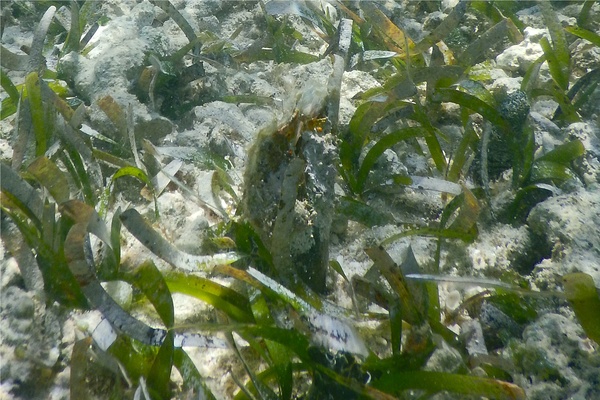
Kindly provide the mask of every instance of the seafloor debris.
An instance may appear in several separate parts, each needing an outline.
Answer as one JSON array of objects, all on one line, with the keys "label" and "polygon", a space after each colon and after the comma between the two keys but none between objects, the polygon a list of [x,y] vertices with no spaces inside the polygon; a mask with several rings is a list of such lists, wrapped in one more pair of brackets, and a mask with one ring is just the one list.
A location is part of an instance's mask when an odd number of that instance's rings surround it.
[{"label": "seafloor debris", "polygon": [[272,252],[274,267],[285,283],[290,283],[299,277],[316,292],[324,292],[329,254],[329,240],[334,197],[333,190],[336,171],[334,166],[335,152],[327,121],[321,114],[307,115],[297,110],[290,121],[284,127],[264,131],[259,134],[250,151],[246,169],[243,208],[245,217],[249,220],[265,245]]}]

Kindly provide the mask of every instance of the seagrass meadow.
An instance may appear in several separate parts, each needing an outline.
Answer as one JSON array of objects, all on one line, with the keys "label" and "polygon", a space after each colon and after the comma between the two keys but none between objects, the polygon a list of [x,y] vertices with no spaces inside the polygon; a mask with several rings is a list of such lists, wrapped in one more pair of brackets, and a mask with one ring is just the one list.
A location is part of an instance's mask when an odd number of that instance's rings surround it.
[{"label": "seagrass meadow", "polygon": [[0,46],[0,399],[284,399],[600,399],[600,4],[594,1],[324,0],[296,1],[139,0],[1,1]]}]

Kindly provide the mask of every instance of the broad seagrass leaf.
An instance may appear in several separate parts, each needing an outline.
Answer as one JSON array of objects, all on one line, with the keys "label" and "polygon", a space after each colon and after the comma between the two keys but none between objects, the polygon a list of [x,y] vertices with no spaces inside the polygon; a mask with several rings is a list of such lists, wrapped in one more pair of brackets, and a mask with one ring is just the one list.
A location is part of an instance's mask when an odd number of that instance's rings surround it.
[{"label": "broad seagrass leaf", "polygon": [[90,174],[93,164],[87,164],[89,169],[86,169],[86,164],[84,160],[85,153],[79,151],[68,143],[63,141],[63,143],[65,150],[60,157],[68,171],[78,187],[82,192],[85,200],[87,204],[92,205],[96,204],[96,196],[94,188],[96,182],[94,182],[94,176]]},{"label": "broad seagrass leaf", "polygon": [[103,111],[115,126],[120,134],[123,140],[127,137],[127,119],[126,114],[121,105],[116,102],[110,95],[107,95],[98,100],[97,103],[98,107]]},{"label": "broad seagrass leaf", "polygon": [[343,139],[340,145],[340,159],[343,171],[348,180],[348,184],[353,191],[357,192],[356,174],[359,167],[359,161],[362,150],[364,146],[367,142],[374,124],[392,110],[405,106],[405,102],[397,101],[391,98],[383,102],[372,101],[361,104],[354,113],[349,125],[348,133]]},{"label": "broad seagrass leaf", "polygon": [[[578,80],[571,88],[567,94],[568,98],[573,101],[573,104],[576,110],[580,110],[582,106],[587,103],[600,83],[600,67],[590,71]],[[556,115],[552,118],[555,119],[557,115]]]},{"label": "broad seagrass leaf", "polygon": [[235,321],[242,322],[254,322],[248,299],[237,292],[231,289],[205,278],[176,271],[164,273],[164,279],[170,291],[180,293],[194,297],[207,303],[226,314]]},{"label": "broad seagrass leaf", "polygon": [[600,47],[600,36],[596,33],[583,28],[579,26],[570,26],[563,28],[568,32],[583,39],[587,40],[595,45]]},{"label": "broad seagrass leaf", "polygon": [[211,400],[216,400],[216,398],[206,384],[204,379],[201,375],[194,363],[185,351],[180,348],[176,348],[174,354],[174,366],[177,368],[183,379],[183,384],[184,388],[190,388],[196,393],[200,399]]},{"label": "broad seagrass leaf", "polygon": [[[238,358],[241,362],[248,376],[249,376],[251,385],[260,399],[265,400],[277,400],[278,398],[277,394],[271,389],[267,383],[258,378],[254,368],[251,368],[245,358],[239,350],[238,346],[235,342],[235,338],[230,333],[230,341],[232,344],[233,349]],[[252,398],[255,396],[246,388],[236,381],[241,390]],[[254,342],[252,339],[250,343]]]},{"label": "broad seagrass leaf", "polygon": [[[178,25],[185,35],[187,37],[188,41],[192,42],[196,40],[197,36],[193,28],[190,24],[170,1],[166,0],[150,0],[153,4],[159,7],[168,14],[171,19]],[[201,42],[197,45],[201,48]]]},{"label": "broad seagrass leaf", "polygon": [[403,183],[405,185],[415,189],[422,190],[427,190],[434,191],[442,193],[448,193],[454,195],[458,195],[463,191],[461,185],[455,183],[447,180],[436,178],[427,177],[419,176],[409,176],[407,181]]},{"label": "broad seagrass leaf", "polygon": [[417,52],[424,52],[439,41],[444,39],[458,26],[464,15],[469,2],[464,1],[460,1],[440,24],[427,36],[418,43],[416,45],[414,50]]},{"label": "broad seagrass leaf", "polygon": [[559,163],[569,167],[569,163],[580,157],[585,154],[585,148],[583,144],[580,140],[574,140],[555,147],[554,149],[535,160],[535,162],[542,161],[546,161]]},{"label": "broad seagrass leaf", "polygon": [[389,149],[401,141],[417,137],[422,137],[428,135],[422,127],[408,127],[389,134],[380,139],[369,151],[366,155],[358,171],[356,178],[356,182],[358,191],[362,191],[368,175],[378,159],[387,149]]},{"label": "broad seagrass leaf", "polygon": [[121,366],[128,374],[128,379],[136,384],[142,377],[147,376],[157,353],[157,348],[139,343],[133,341],[125,336],[119,336],[114,342],[107,352],[116,359]]},{"label": "broad seagrass leaf", "polygon": [[506,132],[510,132],[510,125],[496,109],[474,96],[467,93],[453,89],[439,88],[433,96],[434,101],[445,102],[452,102],[477,112],[494,124],[498,126]]},{"label": "broad seagrass leaf", "polygon": [[372,26],[376,34],[388,50],[398,53],[400,56],[404,56],[408,52],[412,53],[412,49],[414,46],[414,42],[379,9],[374,2],[370,2],[362,2],[360,5],[364,12],[365,18]]},{"label": "broad seagrass leaf", "polygon": [[385,374],[371,381],[371,386],[384,392],[397,394],[405,390],[424,390],[430,392],[437,392],[446,391],[459,394],[484,396],[493,399],[520,400],[525,400],[526,398],[524,390],[518,386],[511,383],[488,378],[440,372],[428,371],[395,371],[392,373]]},{"label": "broad seagrass leaf", "polygon": [[318,372],[328,377],[334,383],[338,385],[326,394],[336,393],[340,387],[349,389],[360,396],[359,398],[366,398],[376,400],[394,400],[399,398],[374,388],[357,380],[338,373],[328,366],[316,363],[314,367]]},{"label": "broad seagrass leaf", "polygon": [[70,200],[60,205],[59,210],[62,214],[73,220],[76,223],[85,224],[88,231],[96,236],[106,244],[104,245],[111,246],[111,237],[104,222],[92,206],[77,200]]},{"label": "broad seagrass leaf", "polygon": [[180,170],[183,165],[183,161],[179,160],[173,160],[159,171],[151,180],[151,184],[148,188],[154,188],[153,193],[159,196],[167,187],[172,180],[168,176],[173,176]]},{"label": "broad seagrass leaf", "polygon": [[[0,85],[5,91],[8,97],[2,100],[2,103],[0,111],[0,121],[15,113],[17,110],[17,106],[19,102],[20,96],[18,89],[15,86],[8,75],[7,75],[3,69],[0,69]],[[0,54],[0,59],[2,56]]]},{"label": "broad seagrass leaf", "polygon": [[167,284],[162,274],[151,260],[149,260],[136,267],[133,271],[121,272],[120,277],[123,280],[128,282],[140,290],[150,301],[158,313],[161,319],[167,328],[173,327],[174,321],[174,311],[172,297]]},{"label": "broad seagrass leaf", "polygon": [[567,166],[561,163],[545,160],[535,161],[532,167],[529,181],[533,183],[546,182],[551,182],[558,186],[562,183],[571,179],[577,179],[576,174]]},{"label": "broad seagrass leaf", "polygon": [[515,36],[513,41],[518,42],[524,40],[518,29],[510,18],[505,18],[482,34],[461,53],[457,58],[462,65],[470,66],[478,62],[484,55],[486,51],[494,46],[507,36],[511,38]]},{"label": "broad seagrass leaf", "polygon": [[540,9],[546,25],[549,31],[552,42],[552,48],[550,48],[547,38],[541,38],[540,43],[546,56],[551,74],[555,81],[563,91],[567,90],[569,83],[569,75],[571,58],[568,44],[565,33],[552,4],[546,1],[538,1],[537,4]]},{"label": "broad seagrass leaf", "polygon": [[387,225],[396,221],[393,215],[370,206],[362,201],[356,200],[350,197],[343,196],[339,198],[339,202],[336,208],[338,213],[349,219],[360,223],[368,227]]},{"label": "broad seagrass leaf", "polygon": [[590,12],[593,6],[596,2],[595,0],[584,0],[582,7],[581,5],[581,10],[577,18],[577,22],[578,26],[585,27],[589,27],[589,22]]},{"label": "broad seagrass leaf", "polygon": [[344,318],[331,315],[340,312],[333,307],[329,307],[323,302],[322,312],[274,280],[251,267],[246,271],[234,269],[228,266],[220,266],[217,271],[239,279],[259,289],[264,293],[270,296],[274,296],[289,304],[301,314],[301,318],[310,332],[314,343],[327,349],[332,349],[336,351],[344,351],[360,355],[366,356],[368,351],[364,343],[351,325],[349,321]]},{"label": "broad seagrass leaf", "polygon": [[0,186],[4,195],[8,195],[11,200],[31,221],[41,232],[42,224],[43,202],[40,193],[24,180],[11,168],[3,163],[0,163]]},{"label": "broad seagrass leaf", "polygon": [[70,378],[69,382],[70,392],[70,397],[74,399],[86,399],[91,398],[91,394],[89,390],[89,384],[87,381],[88,366],[90,362],[88,351],[92,342],[92,337],[86,337],[86,338],[79,340],[74,343],[71,355],[70,368]]},{"label": "broad seagrass leaf", "polygon": [[540,41],[540,44],[543,50],[545,57],[552,79],[561,90],[565,91],[568,89],[569,81],[569,77],[567,71],[563,68],[557,54],[555,53],[555,49],[551,46],[547,38],[543,37]]},{"label": "broad seagrass leaf", "polygon": [[[260,340],[253,335],[249,335],[243,332],[237,331],[242,337],[249,342],[250,346],[267,364],[275,373],[269,375],[275,378],[280,388],[281,398],[290,398],[293,385],[293,380],[291,368],[291,363],[294,357],[292,349],[287,345],[268,339]],[[267,300],[266,296],[257,288],[249,287],[248,294],[251,304],[252,312],[258,326],[271,326],[275,325],[275,320],[271,314],[278,312],[279,307],[273,303]],[[246,391],[257,394],[257,387],[252,383],[257,380],[266,383],[267,375],[262,373],[253,378],[250,374],[251,378]]]},{"label": "broad seagrass leaf", "polygon": [[481,209],[481,208],[477,199],[470,190],[463,186],[463,200],[459,210],[458,214],[448,229],[466,233],[472,232],[477,222]]},{"label": "broad seagrass leaf", "polygon": [[461,176],[462,170],[466,163],[471,153],[470,149],[476,144],[479,139],[472,124],[472,120],[470,119],[466,126],[462,137],[458,146],[454,152],[448,173],[447,178],[451,182],[457,182]]},{"label": "broad seagrass leaf", "polygon": [[80,49],[80,45],[81,33],[79,5],[75,0],[70,2],[71,7],[70,10],[70,14],[71,18],[69,31],[61,54],[67,54],[71,51],[76,51],[77,53]]},{"label": "broad seagrass leaf", "polygon": [[30,49],[29,56],[29,61],[27,71],[29,73],[33,72],[42,73],[46,66],[45,59],[43,55],[43,49],[48,29],[49,28],[57,8],[54,6],[50,6],[45,12],[37,27],[36,28]]},{"label": "broad seagrass leaf", "polygon": [[[79,107],[77,115],[65,99],[69,94],[68,89],[60,85],[59,81],[51,82],[47,82],[43,80],[40,81],[41,87],[40,86],[42,101],[52,106],[64,119],[73,129],[77,129],[81,120],[85,117],[85,107]],[[72,142],[80,138],[71,139]],[[86,151],[90,154],[90,149]],[[60,136],[60,131],[58,133]]]},{"label": "broad seagrass leaf", "polygon": [[102,241],[105,245],[110,246],[110,235],[103,221],[97,213],[94,208],[78,200],[70,200],[59,205],[59,210],[62,215],[70,219],[75,223],[70,229],[64,241],[64,254],[70,270],[83,287],[96,279],[95,274],[95,268],[91,263],[93,260],[91,255],[85,250],[89,248],[88,237],[88,233],[92,233]]},{"label": "broad seagrass leaf", "polygon": [[135,209],[130,209],[123,212],[120,217],[122,223],[134,237],[135,237],[145,246],[156,255],[173,266],[183,271],[196,272],[210,272],[215,265],[224,264],[229,264],[237,261],[240,257],[237,253],[233,252],[217,254],[212,256],[200,256],[188,254],[181,251],[176,248],[167,241],[151,227]]},{"label": "broad seagrass leaf", "polygon": [[320,311],[310,305],[283,286],[253,268],[249,268],[248,273],[265,287],[275,292],[281,298],[296,308],[299,312],[303,314],[303,321],[307,324],[315,342],[323,347],[337,351],[344,351],[365,356],[368,354],[367,348],[363,342],[349,322],[325,312]]},{"label": "broad seagrass leaf", "polygon": [[57,204],[60,204],[70,199],[70,188],[65,174],[49,158],[42,156],[35,159],[27,168],[27,172],[34,176],[39,183],[46,188]]},{"label": "broad seagrass leaf", "polygon": [[36,71],[28,74],[25,80],[25,83],[27,91],[27,100],[29,103],[29,107],[33,128],[35,140],[35,152],[36,156],[40,156],[44,154],[48,147],[48,138],[49,134],[47,120],[47,109],[42,100],[40,85],[40,79]]},{"label": "broad seagrass leaf", "polygon": [[171,372],[174,360],[174,335],[172,332],[168,332],[153,362],[147,377],[147,383],[149,391],[152,395],[162,399],[167,399],[172,396],[171,385]]},{"label": "broad seagrass leaf", "polygon": [[350,281],[346,275],[340,263],[336,260],[332,260],[329,262],[329,266],[337,273],[348,283],[350,283]]},{"label": "broad seagrass leaf", "polygon": [[[421,293],[414,292],[409,286],[400,268],[383,248],[382,246],[365,249],[365,251],[373,261],[380,272],[390,285],[399,298],[400,307],[402,308],[402,318],[412,324],[421,325],[427,313],[426,306],[422,300]],[[417,294],[420,298],[419,302],[417,299]]]},{"label": "broad seagrass leaf", "polygon": [[155,187],[145,171],[138,167],[129,165],[122,167],[114,173],[110,181],[113,183],[118,179],[127,176],[133,177],[145,184],[148,189],[151,193],[155,206],[155,216],[158,217],[159,215],[158,203],[157,200]]},{"label": "broad seagrass leaf", "polygon": [[451,229],[441,229],[438,227],[418,227],[393,235],[381,242],[381,245],[388,245],[404,237],[419,236],[433,237],[451,239],[459,239],[467,243],[471,243],[477,238],[476,232],[469,232],[467,233]]},{"label": "broad seagrass leaf", "polygon": [[[291,349],[283,344],[266,339],[263,343],[268,353],[264,358],[274,370],[276,379],[280,389],[281,399],[291,399],[293,387],[292,365],[293,353]],[[270,305],[264,295],[260,294],[258,289],[250,289],[249,295],[253,314],[256,320],[257,324],[272,325],[274,320],[271,314]],[[258,374],[258,379],[264,379],[262,374]]]},{"label": "broad seagrass leaf", "polygon": [[23,71],[27,70],[30,58],[28,55],[22,54],[16,54],[7,49],[4,45],[0,44],[0,64],[2,67],[12,71]]},{"label": "broad seagrass leaf", "polygon": [[600,308],[600,294],[591,275],[579,272],[563,275],[563,283],[566,297],[574,311],[576,316],[588,337],[593,340],[600,345],[600,320],[599,316]]},{"label": "broad seagrass leaf", "polygon": [[262,325],[246,325],[235,329],[239,332],[243,335],[254,335],[280,343],[292,350],[302,360],[310,361],[310,357],[307,351],[310,346],[308,338],[298,331]]}]

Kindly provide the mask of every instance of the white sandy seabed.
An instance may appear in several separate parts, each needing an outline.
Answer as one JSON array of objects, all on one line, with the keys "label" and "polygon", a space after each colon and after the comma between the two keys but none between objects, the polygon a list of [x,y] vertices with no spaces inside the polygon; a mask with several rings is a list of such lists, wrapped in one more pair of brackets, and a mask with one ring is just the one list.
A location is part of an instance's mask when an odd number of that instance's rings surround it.
[{"label": "white sandy seabed", "polygon": [[[177,25],[149,1],[110,1],[99,5],[110,21],[94,35],[95,48],[85,56],[69,53],[59,63],[72,78],[76,91],[90,102],[89,123],[99,130],[110,124],[94,102],[109,93],[119,104],[133,104],[137,121],[156,145],[209,150],[229,159],[233,167],[229,174],[241,186],[247,151],[258,131],[270,124],[288,118],[296,100],[289,94],[301,91],[306,82],[326,83],[332,68],[328,59],[305,65],[276,65],[271,62],[253,62],[236,69],[215,67],[205,63],[206,73],[203,84],[227,93],[242,94],[250,93],[275,99],[275,106],[237,105],[215,101],[193,108],[185,129],[159,116],[127,90],[131,87],[131,71],[140,69],[147,51],[170,54],[188,42]],[[600,287],[600,106],[591,112],[591,119],[560,128],[549,121],[557,104],[544,100],[532,105],[529,122],[535,127],[539,155],[567,140],[581,139],[587,152],[576,167],[580,177],[560,192],[537,205],[523,225],[481,224],[478,240],[470,245],[451,244],[442,252],[442,273],[466,276],[496,276],[525,261],[526,279],[538,290],[560,290],[557,277],[576,270],[590,274]],[[16,261],[5,251],[1,251],[0,399],[63,399],[69,397],[69,359],[74,342],[97,315],[65,314],[59,307],[42,305],[32,291],[25,291]],[[531,399],[600,399],[600,356],[596,345],[586,338],[565,301],[549,300],[534,322],[520,329],[510,346],[501,347],[497,353],[514,365],[513,377]],[[171,1],[197,31],[208,31],[227,39],[241,24],[247,26],[230,44],[242,50],[262,34],[253,24],[262,15],[256,3],[180,0]],[[161,218],[158,229],[174,244],[186,252],[198,252],[201,233],[216,220],[178,189],[164,192],[158,199]],[[518,89],[525,69],[542,53],[538,40],[547,33],[536,7],[518,13],[527,26],[523,43],[508,47],[494,60],[488,90]],[[364,274],[371,264],[363,250],[399,232],[399,228],[391,225],[369,229],[350,223],[347,230],[332,233],[330,258],[339,262],[349,277]],[[237,362],[230,351],[210,351],[189,351],[216,396],[229,399],[237,388],[225,370]],[[353,95],[380,84],[368,73],[356,69],[345,72],[341,91],[340,124],[347,124],[356,107]],[[406,202],[405,217],[411,221],[411,214],[438,215],[443,205],[439,193],[405,189],[393,202],[392,208]],[[431,264],[436,242],[427,238],[413,237],[400,240],[386,248],[392,257],[400,261],[410,244],[420,265]],[[398,2],[387,7],[416,39],[425,35],[424,22],[447,15],[441,12],[410,17],[410,2]],[[401,150],[385,152],[385,166],[416,175],[429,172],[427,159],[413,154],[400,154]],[[211,201],[210,188],[211,171],[205,171],[186,161],[182,169],[190,188],[201,198]],[[463,299],[483,289],[441,284],[442,305],[447,312],[456,308]],[[32,39],[32,30],[16,23],[5,27],[1,42],[13,52]],[[600,50],[580,40],[574,58],[583,72],[600,66]],[[291,17],[305,37],[297,49],[321,55],[327,46],[302,20]],[[427,366],[433,370],[458,368],[463,361],[447,346],[436,351]],[[196,318],[207,309],[200,303],[174,295],[178,320]],[[123,247],[123,262],[153,258],[149,251],[131,237],[125,237]],[[330,277],[331,299],[343,307],[353,307],[343,280]],[[4,160],[11,158],[9,122],[3,121],[0,146]],[[492,197],[501,204],[510,177],[504,177],[492,187]],[[560,10],[562,21],[575,20],[579,5],[569,5]],[[373,198],[373,205],[390,201],[390,197]],[[151,203],[136,206],[142,212],[152,209]],[[600,7],[596,4],[591,15],[600,19]],[[501,318],[492,316],[487,322],[501,324]],[[39,387],[37,383],[50,376],[50,382]],[[373,347],[387,340],[383,337],[374,340]],[[526,254],[542,254],[537,260]],[[543,68],[540,76],[549,76]]]}]

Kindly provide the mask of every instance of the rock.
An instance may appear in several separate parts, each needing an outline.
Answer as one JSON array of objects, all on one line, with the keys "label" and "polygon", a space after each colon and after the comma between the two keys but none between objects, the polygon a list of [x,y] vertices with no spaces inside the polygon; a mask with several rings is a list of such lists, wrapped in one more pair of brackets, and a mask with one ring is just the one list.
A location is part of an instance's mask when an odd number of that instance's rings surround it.
[{"label": "rock", "polygon": [[566,132],[569,139],[574,140],[580,140],[583,144],[585,149],[585,153],[581,159],[576,160],[574,164],[579,176],[581,176],[586,185],[600,184],[600,127],[590,122],[578,122],[570,125],[566,128]]},{"label": "rock", "polygon": [[542,270],[552,267],[554,275],[563,275],[570,272],[579,271],[590,275],[600,284],[600,185],[594,185],[586,190],[582,188],[575,192],[552,197],[535,206],[530,213],[527,221],[532,231],[543,238],[552,249],[552,258],[547,262],[537,266],[534,275]]},{"label": "rock", "polygon": [[522,74],[524,74],[534,61],[544,54],[541,47],[539,44],[539,40],[547,31],[544,29],[539,29],[528,27],[524,31],[524,39],[521,43],[509,47],[496,57],[496,62],[499,67],[509,71],[518,71]]},{"label": "rock", "polygon": [[525,389],[528,399],[562,399],[571,398],[592,399],[598,392],[598,388],[593,386],[593,380],[597,383],[597,379],[592,378],[592,383],[586,380],[593,376],[597,377],[600,373],[600,355],[596,352],[592,352],[585,342],[581,328],[571,320],[561,315],[549,313],[544,315],[524,330],[522,341],[514,341],[503,351],[503,355],[512,359],[515,363],[517,374],[513,375],[516,383]]}]

